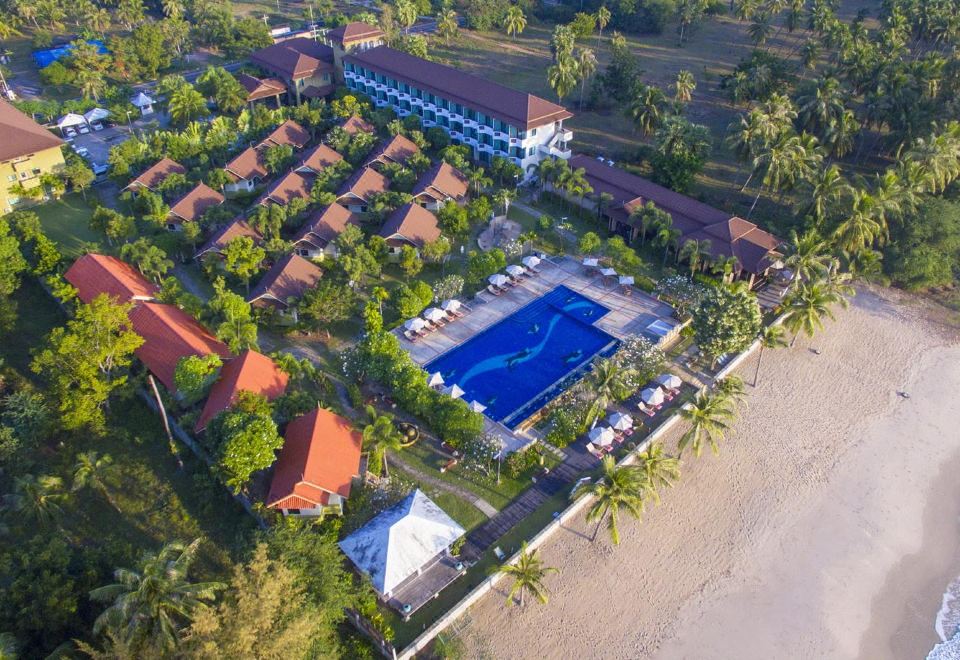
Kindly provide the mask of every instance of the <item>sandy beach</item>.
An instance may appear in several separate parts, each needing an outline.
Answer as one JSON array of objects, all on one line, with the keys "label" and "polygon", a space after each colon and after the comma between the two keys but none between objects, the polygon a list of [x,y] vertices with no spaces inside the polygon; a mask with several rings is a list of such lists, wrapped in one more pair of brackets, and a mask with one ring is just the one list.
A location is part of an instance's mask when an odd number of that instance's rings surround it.
[{"label": "sandy beach", "polygon": [[[552,596],[548,606],[505,607],[503,592],[487,596],[467,614],[463,635],[470,657],[519,658],[609,657],[614,658],[924,658],[941,639],[935,627],[946,587],[960,575],[960,348],[955,330],[918,302],[891,291],[861,289],[851,306],[813,340],[801,337],[795,348],[766,352],[758,386],[749,390],[748,406],[717,456],[685,457],[681,482],[665,494],[662,506],[648,509],[643,522],[624,521],[621,546],[613,549],[606,537],[590,543],[591,528],[580,519],[552,538],[542,551],[545,563],[561,570],[546,580]],[[749,384],[755,363],[751,360],[742,369]]]}]

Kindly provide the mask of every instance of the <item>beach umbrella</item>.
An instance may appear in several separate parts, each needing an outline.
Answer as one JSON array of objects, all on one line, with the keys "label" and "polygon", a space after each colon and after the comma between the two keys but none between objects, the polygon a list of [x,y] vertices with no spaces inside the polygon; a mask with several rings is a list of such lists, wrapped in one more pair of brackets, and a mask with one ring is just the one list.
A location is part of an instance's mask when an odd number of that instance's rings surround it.
[{"label": "beach umbrella", "polygon": [[599,271],[605,277],[612,277],[618,275],[614,268],[604,268]]},{"label": "beach umbrella", "polygon": [[524,269],[520,265],[511,264],[506,267],[506,272],[510,275],[514,277],[519,277],[525,273]]},{"label": "beach umbrella", "polygon": [[443,310],[450,312],[456,312],[461,306],[460,301],[456,299],[450,299],[443,302],[441,306]]},{"label": "beach umbrella", "polygon": [[663,403],[665,399],[663,391],[659,386],[655,388],[648,388],[642,391],[641,398],[645,404],[656,406]]},{"label": "beach umbrella", "polygon": [[682,387],[682,380],[677,376],[673,374],[664,374],[655,379],[659,384],[669,389],[676,389]]},{"label": "beach umbrella", "polygon": [[404,323],[404,329],[415,332],[422,330],[426,325],[424,319],[417,317],[415,317],[410,319]]},{"label": "beach umbrella", "polygon": [[583,258],[582,265],[586,267],[597,267],[599,262],[597,258]]},{"label": "beach umbrella", "polygon": [[478,413],[481,413],[485,411],[487,407],[476,400],[472,400],[468,405],[471,411]]},{"label": "beach umbrella", "polygon": [[430,374],[428,380],[428,386],[432,388],[440,387],[444,385],[444,380],[440,372],[435,372]]},{"label": "beach umbrella", "polygon": [[523,258],[522,261],[523,265],[531,269],[536,267],[541,262],[540,258],[534,255],[530,255]]},{"label": "beach umbrella", "polygon": [[447,316],[445,312],[439,308],[434,307],[427,310],[423,313],[423,317],[432,322],[440,321],[446,319]]},{"label": "beach umbrella", "polygon": [[624,431],[633,428],[634,424],[633,418],[629,415],[618,412],[616,412],[608,418],[608,422],[613,430]]},{"label": "beach umbrella", "polygon": [[625,286],[634,284],[635,278],[632,276],[627,276],[621,275],[619,278],[619,284]]},{"label": "beach umbrella", "polygon": [[592,443],[600,447],[609,446],[613,443],[615,436],[614,430],[606,426],[598,426],[591,430],[589,434],[589,438]]},{"label": "beach umbrella", "polygon": [[457,399],[463,396],[466,393],[455,383],[447,387],[442,390],[443,394],[450,396],[452,398]]},{"label": "beach umbrella", "polygon": [[497,273],[490,276],[488,280],[491,284],[497,287],[501,287],[507,282],[508,278],[504,275],[500,273]]}]

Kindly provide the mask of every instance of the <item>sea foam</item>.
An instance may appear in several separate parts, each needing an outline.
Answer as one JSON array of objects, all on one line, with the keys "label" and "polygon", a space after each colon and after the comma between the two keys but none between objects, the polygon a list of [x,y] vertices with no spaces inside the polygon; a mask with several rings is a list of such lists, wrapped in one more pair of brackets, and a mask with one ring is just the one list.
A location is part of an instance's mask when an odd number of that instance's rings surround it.
[{"label": "sea foam", "polygon": [[942,642],[936,645],[927,656],[927,660],[960,660],[960,577],[949,585],[942,598],[942,604],[935,621],[935,629]]}]

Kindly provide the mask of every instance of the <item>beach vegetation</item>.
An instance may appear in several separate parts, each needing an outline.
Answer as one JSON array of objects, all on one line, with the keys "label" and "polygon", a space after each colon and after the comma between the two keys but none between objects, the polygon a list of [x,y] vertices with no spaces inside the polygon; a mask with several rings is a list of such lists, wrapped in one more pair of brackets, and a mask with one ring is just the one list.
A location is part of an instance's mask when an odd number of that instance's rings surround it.
[{"label": "beach vegetation", "polygon": [[689,446],[697,457],[701,455],[704,443],[708,444],[715,455],[719,453],[719,442],[729,429],[732,422],[736,417],[736,408],[731,396],[721,391],[710,392],[706,390],[699,393],[693,401],[679,410],[680,417],[689,424],[688,430],[683,434],[678,442],[678,450],[680,454]]},{"label": "beach vegetation", "polygon": [[703,296],[692,312],[693,318],[692,325],[696,342],[704,355],[714,363],[723,355],[739,353],[754,341],[762,325],[762,314],[755,294],[742,283],[707,288]]},{"label": "beach vegetation", "polygon": [[513,603],[515,598],[519,595],[519,604],[522,608],[525,603],[525,596],[527,591],[542,604],[546,604],[549,600],[548,591],[543,583],[546,574],[558,572],[558,569],[544,565],[538,550],[528,551],[525,540],[521,546],[521,550],[515,563],[502,565],[497,568],[497,572],[513,578],[513,583],[508,593],[507,600],[508,605]]},{"label": "beach vegetation", "polygon": [[785,309],[784,326],[794,334],[789,346],[794,345],[801,332],[812,338],[816,332],[824,328],[823,319],[836,320],[832,309],[835,304],[843,308],[848,306],[848,296],[853,295],[853,289],[847,283],[848,277],[835,276],[831,278],[800,283],[785,299],[782,307]]},{"label": "beach vegetation", "polygon": [[625,513],[639,520],[644,510],[644,497],[648,490],[648,486],[645,482],[645,473],[637,466],[618,466],[612,456],[608,454],[601,459],[602,475],[598,480],[582,485],[573,492],[573,498],[588,496],[595,498],[587,511],[586,518],[587,522],[597,522],[590,541],[595,541],[601,525],[606,522],[613,545],[619,545],[620,541],[619,521],[621,513]]}]

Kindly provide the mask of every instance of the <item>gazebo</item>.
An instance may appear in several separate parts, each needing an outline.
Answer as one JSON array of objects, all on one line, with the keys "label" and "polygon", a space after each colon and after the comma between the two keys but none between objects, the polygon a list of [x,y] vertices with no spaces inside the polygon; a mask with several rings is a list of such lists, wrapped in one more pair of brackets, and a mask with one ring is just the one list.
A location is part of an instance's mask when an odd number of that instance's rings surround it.
[{"label": "gazebo", "polygon": [[65,115],[58,121],[57,126],[61,133],[66,129],[78,126],[83,126],[87,124],[87,121],[83,115],[75,113],[69,113]]},{"label": "gazebo", "polygon": [[131,103],[140,110],[142,116],[153,114],[154,110],[153,106],[156,102],[152,98],[142,91],[141,91],[131,99]]}]

